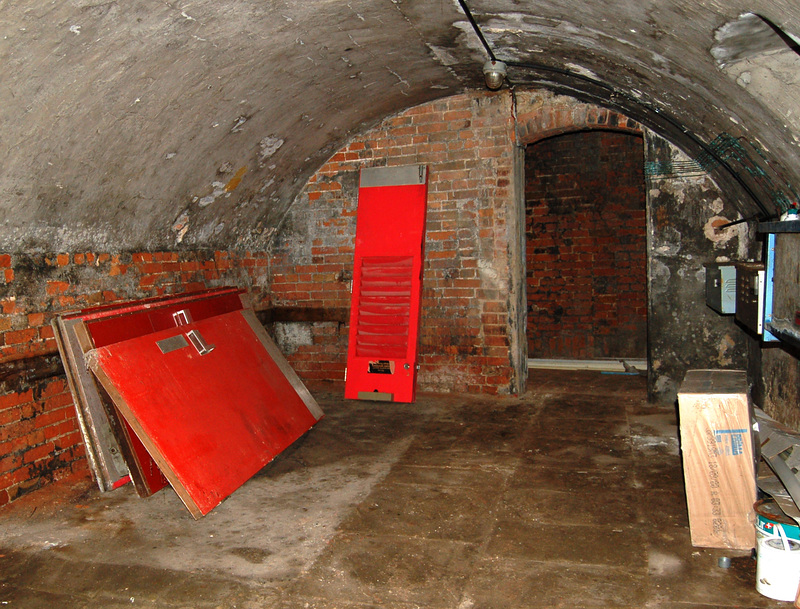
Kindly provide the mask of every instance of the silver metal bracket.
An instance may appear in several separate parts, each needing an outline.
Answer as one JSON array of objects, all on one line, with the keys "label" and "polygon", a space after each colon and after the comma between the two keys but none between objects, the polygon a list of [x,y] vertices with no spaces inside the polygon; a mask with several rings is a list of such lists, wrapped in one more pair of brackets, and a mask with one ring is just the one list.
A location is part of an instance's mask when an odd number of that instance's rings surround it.
[{"label": "silver metal bracket", "polygon": [[207,344],[203,338],[197,330],[191,330],[186,334],[192,344],[196,349],[199,355],[205,355],[209,353],[215,349],[215,345],[211,345]]},{"label": "silver metal bracket", "polygon": [[190,312],[187,308],[176,312],[172,314],[173,319],[178,327],[191,324],[193,320]]}]

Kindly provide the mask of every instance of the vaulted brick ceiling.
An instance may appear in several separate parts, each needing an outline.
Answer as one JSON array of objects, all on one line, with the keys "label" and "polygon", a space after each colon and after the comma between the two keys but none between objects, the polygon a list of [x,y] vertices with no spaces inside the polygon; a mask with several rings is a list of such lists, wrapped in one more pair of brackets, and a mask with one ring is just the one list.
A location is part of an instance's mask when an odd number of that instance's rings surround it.
[{"label": "vaulted brick ceiling", "polygon": [[[191,226],[180,246],[262,247],[312,172],[348,138],[389,114],[426,101],[483,86],[481,67],[488,55],[458,0],[198,0],[185,2],[0,0],[0,213],[0,249],[12,251],[175,247],[181,216],[191,215]],[[543,86],[625,112],[685,149],[691,156],[702,156],[720,135],[745,143],[784,194],[800,188],[800,62],[795,34],[800,34],[800,6],[795,0],[715,1],[678,0],[562,1],[466,0],[494,56],[511,63],[509,81],[514,87]],[[741,201],[744,212],[776,211],[775,192],[724,177],[719,176],[730,197]]]}]

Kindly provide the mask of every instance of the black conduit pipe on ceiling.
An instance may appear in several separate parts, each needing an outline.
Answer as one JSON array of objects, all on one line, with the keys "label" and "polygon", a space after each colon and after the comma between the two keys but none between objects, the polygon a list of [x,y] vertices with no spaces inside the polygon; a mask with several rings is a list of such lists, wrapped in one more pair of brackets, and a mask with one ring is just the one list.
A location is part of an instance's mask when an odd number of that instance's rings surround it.
[{"label": "black conduit pipe on ceiling", "polygon": [[[679,131],[693,143],[717,162],[734,179],[757,206],[762,215],[755,218],[748,218],[728,223],[722,228],[745,222],[751,219],[757,219],[764,220],[772,216],[755,192],[749,187],[732,167],[709,146],[678,121],[654,106],[649,105],[634,97],[602,81],[567,69],[548,66],[544,64],[538,64],[501,59],[507,66],[556,74],[587,83],[604,90],[612,100],[614,96],[618,96],[637,107],[641,107],[645,116],[650,115],[657,116]],[[464,0],[458,0],[460,6],[491,60],[498,61],[497,57],[489,45],[471,11]]]}]

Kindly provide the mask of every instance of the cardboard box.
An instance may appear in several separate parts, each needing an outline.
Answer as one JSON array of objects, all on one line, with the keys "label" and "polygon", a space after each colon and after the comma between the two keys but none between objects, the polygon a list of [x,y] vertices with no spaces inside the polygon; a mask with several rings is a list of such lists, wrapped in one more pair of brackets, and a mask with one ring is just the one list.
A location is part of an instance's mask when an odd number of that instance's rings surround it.
[{"label": "cardboard box", "polygon": [[751,409],[747,392],[747,380],[745,371],[721,370],[692,370],[687,372],[678,394],[681,447],[692,545],[702,547],[748,550],[755,547],[755,529],[750,517],[756,500],[756,481]]}]

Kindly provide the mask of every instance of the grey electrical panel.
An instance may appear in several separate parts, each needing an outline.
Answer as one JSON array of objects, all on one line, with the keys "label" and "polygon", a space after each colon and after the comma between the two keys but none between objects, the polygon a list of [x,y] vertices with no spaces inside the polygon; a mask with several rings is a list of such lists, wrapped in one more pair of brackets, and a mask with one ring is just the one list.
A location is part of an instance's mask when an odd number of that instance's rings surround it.
[{"label": "grey electrical panel", "polygon": [[711,308],[721,314],[734,314],[736,310],[736,266],[732,263],[710,263],[705,265],[706,291],[706,304]]},{"label": "grey electrical panel", "polygon": [[764,265],[760,263],[749,263],[741,262],[736,265],[737,274],[736,305],[736,320],[759,335],[763,334],[764,306],[764,290],[765,286],[764,279],[765,274]]}]

